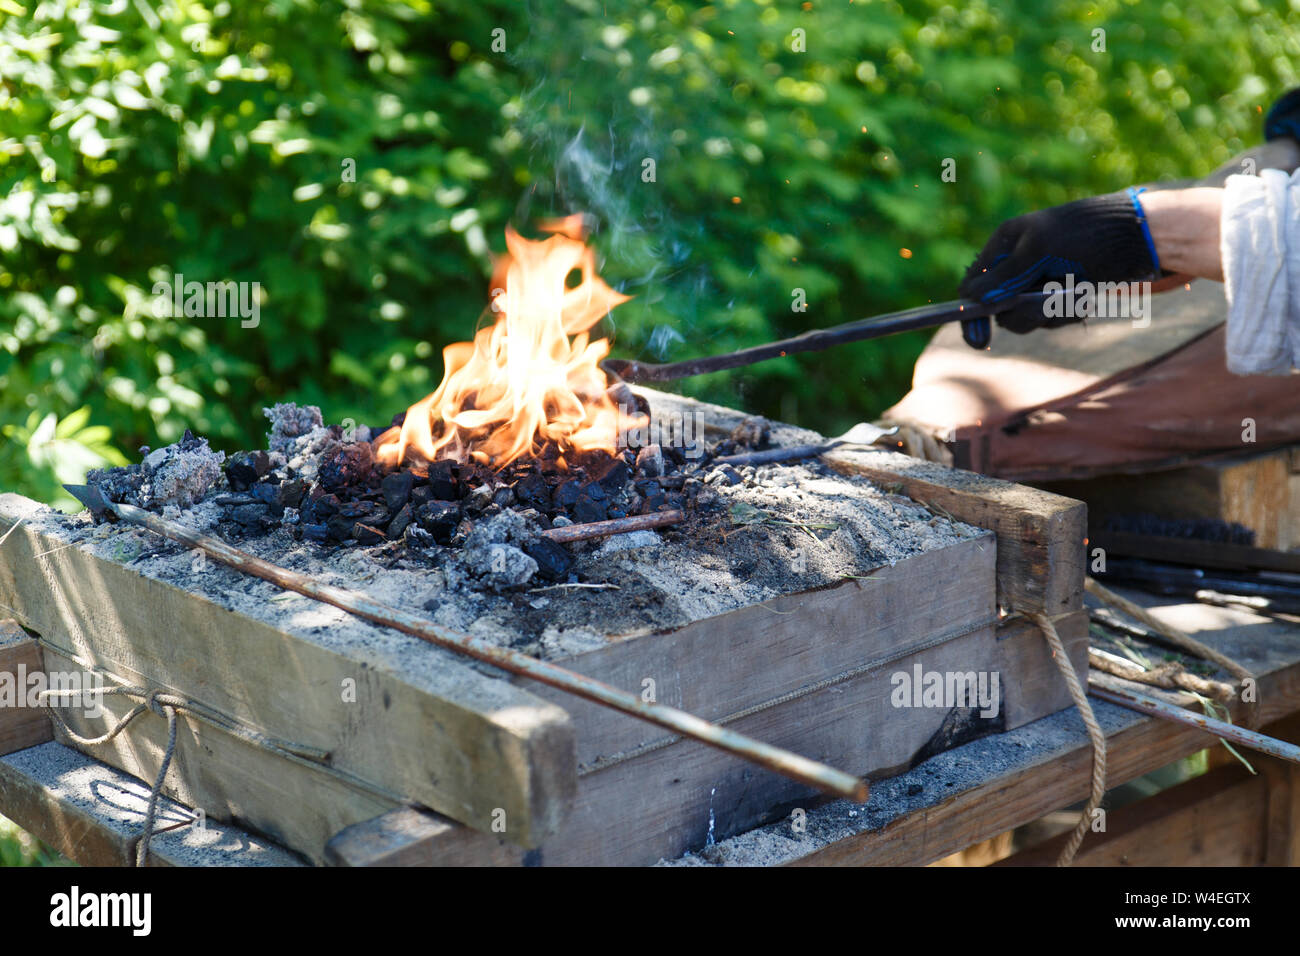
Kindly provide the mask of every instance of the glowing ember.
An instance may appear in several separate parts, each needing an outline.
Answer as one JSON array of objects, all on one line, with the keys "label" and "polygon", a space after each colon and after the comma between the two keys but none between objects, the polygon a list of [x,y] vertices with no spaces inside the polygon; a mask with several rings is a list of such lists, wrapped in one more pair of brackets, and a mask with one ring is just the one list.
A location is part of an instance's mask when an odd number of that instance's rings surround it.
[{"label": "glowing ember", "polygon": [[[594,251],[584,244],[583,216],[575,215],[542,226],[554,235],[539,241],[526,240],[507,227],[508,254],[497,263],[493,307],[498,313],[495,323],[478,331],[472,342],[454,343],[443,350],[445,374],[437,390],[408,409],[403,425],[386,430],[375,441],[376,460],[389,468],[405,463],[451,459],[501,467],[523,456],[540,456],[549,444],[559,456],[573,451],[616,450],[620,409],[606,396],[607,379],[598,364],[610,351],[607,339],[589,340],[589,330],[615,306],[628,300],[596,275]],[[577,270],[581,281],[569,288],[567,277]]]}]

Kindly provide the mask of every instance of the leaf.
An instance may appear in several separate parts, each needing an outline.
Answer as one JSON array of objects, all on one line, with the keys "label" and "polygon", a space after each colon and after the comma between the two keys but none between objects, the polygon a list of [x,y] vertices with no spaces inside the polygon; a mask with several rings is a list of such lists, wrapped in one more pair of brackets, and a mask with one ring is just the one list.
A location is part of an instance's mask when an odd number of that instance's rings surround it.
[{"label": "leaf", "polygon": [[733,525],[741,526],[754,524],[763,522],[768,517],[765,511],[747,503],[739,501],[733,501],[728,508],[728,513]]}]

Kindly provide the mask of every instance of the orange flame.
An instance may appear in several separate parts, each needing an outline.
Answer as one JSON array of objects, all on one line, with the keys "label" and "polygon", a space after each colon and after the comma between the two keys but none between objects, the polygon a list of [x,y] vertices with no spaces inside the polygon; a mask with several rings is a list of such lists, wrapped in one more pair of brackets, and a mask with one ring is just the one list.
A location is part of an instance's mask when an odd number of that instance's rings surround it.
[{"label": "orange flame", "polygon": [[[589,340],[589,330],[614,307],[630,298],[613,290],[596,274],[594,251],[584,244],[584,216],[576,215],[542,225],[553,236],[533,242],[506,228],[507,254],[498,261],[493,283],[495,323],[478,331],[472,341],[453,344],[443,350],[445,374],[437,390],[408,409],[403,425],[386,430],[375,441],[376,460],[386,466],[450,459],[502,467],[525,455],[539,455],[549,443],[562,455],[571,451],[616,450],[620,411],[606,394],[607,380],[598,363],[609,353],[608,339]],[[582,277],[576,286],[568,287],[568,276],[576,270]]]}]

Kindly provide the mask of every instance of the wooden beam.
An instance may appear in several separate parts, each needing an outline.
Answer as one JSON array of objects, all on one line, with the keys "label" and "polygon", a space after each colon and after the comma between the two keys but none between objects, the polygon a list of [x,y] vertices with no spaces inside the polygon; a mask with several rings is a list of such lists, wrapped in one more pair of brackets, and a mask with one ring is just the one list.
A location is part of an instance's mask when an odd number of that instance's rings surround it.
[{"label": "wooden beam", "polygon": [[[1264,865],[1296,867],[1300,865],[1300,768],[1294,764],[1274,759],[1264,758],[1256,766],[1268,780],[1269,800],[1267,830],[1267,843],[1264,860]],[[1263,729],[1267,734],[1289,742],[1300,743],[1300,711]]]},{"label": "wooden beam", "polygon": [[1300,446],[1291,446],[1251,455],[1199,463],[1161,472],[1044,482],[1042,486],[1058,493],[1085,500],[1091,509],[1093,531],[1100,531],[1109,516],[1147,513],[1170,520],[1211,519],[1238,523],[1256,532],[1255,546],[1284,552],[1300,546],[1300,473],[1296,468]]},{"label": "wooden beam", "polygon": [[1099,531],[1090,535],[1089,544],[1103,549],[1109,555],[1120,556],[1192,565],[1200,567],[1234,570],[1262,570],[1300,573],[1300,554],[1210,540],[1171,537],[1128,532]]},{"label": "wooden beam", "polygon": [[53,739],[51,721],[42,707],[32,705],[28,692],[32,687],[31,680],[44,676],[44,664],[39,644],[33,639],[12,619],[0,620],[0,757]]},{"label": "wooden beam", "polygon": [[[1227,765],[1106,814],[1104,832],[1089,833],[1075,857],[1074,866],[1255,866],[1264,862],[1267,848],[1266,830],[1271,798],[1269,782],[1264,776],[1253,776],[1241,764]],[[1049,866],[1054,864],[1069,834],[1063,834],[1000,861],[994,866]]]},{"label": "wooden beam", "polygon": [[345,829],[331,839],[326,848],[326,858],[334,866],[365,867],[474,866],[517,866],[526,864],[528,852],[505,841],[472,831],[436,814],[415,808],[403,807]]},{"label": "wooden beam", "polygon": [[1081,501],[882,450],[837,450],[825,456],[826,463],[841,473],[867,477],[886,489],[893,489],[936,510],[964,522],[995,531],[998,542],[998,601],[1004,608],[1058,615],[1082,608],[1087,508]]},{"label": "wooden beam", "polygon": [[[51,742],[0,757],[0,811],[55,851],[85,866],[132,866],[148,800],[149,785],[60,744]],[[201,826],[193,824],[157,834],[151,839],[148,866],[302,866],[301,859],[265,839],[234,827],[206,819]],[[192,820],[191,810],[163,797],[158,807],[156,830]]]},{"label": "wooden beam", "polygon": [[[531,846],[559,828],[576,787],[573,725],[564,709],[405,635],[325,616],[306,598],[274,605],[284,626],[223,607],[225,589],[263,589],[268,603],[282,592],[215,565],[181,589],[96,552],[94,539],[26,498],[0,494],[0,534],[21,522],[4,543],[0,572],[0,600],[42,638],[49,668],[92,666],[127,682],[161,687],[279,740],[329,755],[325,760],[287,760],[192,718],[184,718],[166,791],[185,804],[203,808],[212,819],[240,819],[319,861],[326,841],[339,830],[413,799],[485,832],[504,814],[508,839]],[[154,779],[164,747],[165,722],[147,714],[116,740],[90,749],[93,755],[137,777]],[[103,724],[69,713],[78,733],[102,734]],[[120,697],[104,699],[110,718],[131,705]]]},{"label": "wooden beam", "polygon": [[[806,840],[785,865],[925,865],[1066,806],[1083,801],[1088,794],[1092,754],[1077,715],[1063,712],[997,738],[976,741],[931,760],[936,776],[956,762],[987,764],[991,768],[977,783],[935,801],[928,794],[909,803],[908,808],[877,825],[868,814],[851,828],[836,824],[826,827],[829,837]],[[1294,626],[1241,610],[1177,604],[1156,609],[1159,599],[1125,592],[1165,619],[1251,667],[1258,674],[1261,720],[1264,725],[1300,711],[1300,652],[1294,640]],[[1107,735],[1107,785],[1113,787],[1204,749],[1218,747],[1214,739],[1203,732],[1097,703],[1093,704]],[[809,812],[808,833],[826,819],[843,818],[842,802]],[[895,786],[907,787],[916,771],[894,781]],[[878,784],[872,796],[887,800],[889,791]],[[1245,707],[1237,700],[1232,709],[1239,722]],[[1190,695],[1173,695],[1187,704]]]}]

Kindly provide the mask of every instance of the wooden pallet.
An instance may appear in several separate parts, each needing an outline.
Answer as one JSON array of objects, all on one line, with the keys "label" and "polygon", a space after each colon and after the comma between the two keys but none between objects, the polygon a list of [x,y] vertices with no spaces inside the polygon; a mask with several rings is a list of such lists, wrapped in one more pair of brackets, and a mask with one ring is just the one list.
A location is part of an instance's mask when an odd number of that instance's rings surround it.
[{"label": "wooden pallet", "polygon": [[[367,862],[356,841],[389,846],[382,857],[444,862],[648,863],[704,842],[712,818],[717,838],[762,822],[786,804],[810,799],[808,791],[693,742],[674,741],[653,728],[523,680],[505,681],[455,660],[409,670],[399,665],[435,652],[401,635],[383,635],[384,652],[234,614],[208,598],[154,580],[23,525],[9,538],[0,570],[0,599],[40,636],[47,669],[93,665],[127,680],[171,689],[282,741],[329,752],[326,760],[285,760],[194,720],[184,720],[167,794],[220,820],[239,820],[316,862]],[[1082,608],[1084,506],[1061,497],[922,463],[882,450],[831,455],[835,468],[866,476],[992,533],[873,572],[869,580],[790,596],[667,633],[639,635],[565,661],[567,666],[633,689],[653,677],[661,700],[853,771],[880,776],[903,768],[936,737],[945,712],[889,708],[890,674],[920,663],[925,669],[996,670],[1004,677],[1004,727],[1013,728],[1069,705],[1067,694],[1039,632],[1015,613],[997,618],[996,609],[1045,611],[1054,618],[1079,668],[1086,656],[1086,620]],[[115,743],[86,750],[131,775],[152,780],[163,748],[163,721],[142,721]],[[732,411],[653,394],[655,406],[702,412],[712,428],[729,429],[742,417]],[[0,535],[35,505],[5,495],[0,498]],[[362,706],[340,707],[337,688],[348,676],[357,680]],[[491,827],[500,807],[511,824],[502,836]],[[437,812],[412,818],[407,802]],[[416,820],[421,839],[404,839]]]}]

